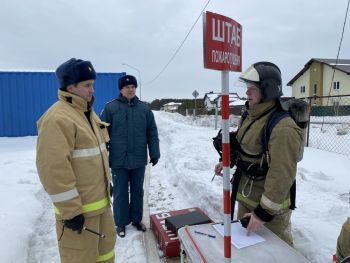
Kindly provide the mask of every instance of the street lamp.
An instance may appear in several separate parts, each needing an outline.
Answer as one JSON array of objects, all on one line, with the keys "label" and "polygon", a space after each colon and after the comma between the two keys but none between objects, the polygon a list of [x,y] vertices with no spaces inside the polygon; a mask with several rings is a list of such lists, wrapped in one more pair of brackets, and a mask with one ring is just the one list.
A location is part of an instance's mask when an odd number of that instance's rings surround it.
[{"label": "street lamp", "polygon": [[140,96],[139,97],[141,101],[141,75],[140,70],[135,67],[125,63],[122,63],[122,65],[129,67],[137,71],[138,72],[139,82],[139,92]]}]

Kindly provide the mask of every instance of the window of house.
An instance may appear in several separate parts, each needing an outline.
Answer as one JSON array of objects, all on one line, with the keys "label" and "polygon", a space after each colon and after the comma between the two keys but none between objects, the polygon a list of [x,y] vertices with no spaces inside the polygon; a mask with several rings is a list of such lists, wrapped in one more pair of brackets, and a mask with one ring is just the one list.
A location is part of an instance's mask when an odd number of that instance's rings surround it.
[{"label": "window of house", "polygon": [[305,86],[301,86],[300,89],[300,93],[305,93]]},{"label": "window of house", "polygon": [[313,94],[317,94],[317,84],[314,84],[314,89]]},{"label": "window of house", "polygon": [[333,84],[333,89],[335,90],[339,90],[340,89],[340,85],[339,81],[334,81]]}]

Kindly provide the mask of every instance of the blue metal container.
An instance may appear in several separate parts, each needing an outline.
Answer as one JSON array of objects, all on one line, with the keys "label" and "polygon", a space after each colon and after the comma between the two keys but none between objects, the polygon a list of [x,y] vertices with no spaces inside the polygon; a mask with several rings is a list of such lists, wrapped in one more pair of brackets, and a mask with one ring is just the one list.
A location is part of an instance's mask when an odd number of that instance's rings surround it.
[{"label": "blue metal container", "polygon": [[[57,101],[58,83],[54,72],[22,72],[0,71],[0,137],[9,137],[30,136],[37,135],[36,122],[40,117],[53,103]],[[126,73],[124,72],[120,73],[97,73],[97,78],[94,86],[96,99],[94,103],[94,109],[98,115],[104,107],[105,103],[115,98],[119,95],[118,83],[118,79]]]}]

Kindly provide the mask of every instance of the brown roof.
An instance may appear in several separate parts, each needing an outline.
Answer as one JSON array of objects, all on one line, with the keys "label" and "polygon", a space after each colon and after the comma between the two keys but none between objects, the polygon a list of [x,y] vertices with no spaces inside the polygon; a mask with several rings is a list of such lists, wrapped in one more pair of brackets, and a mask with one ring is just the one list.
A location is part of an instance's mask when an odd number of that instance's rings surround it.
[{"label": "brown roof", "polygon": [[350,74],[350,59],[338,59],[337,64],[336,66],[336,59],[328,59],[312,58],[307,62],[302,70],[287,83],[287,86],[291,86],[302,74],[308,70],[313,62],[317,62],[328,65],[334,69],[338,69],[338,70],[343,72],[347,74]]}]

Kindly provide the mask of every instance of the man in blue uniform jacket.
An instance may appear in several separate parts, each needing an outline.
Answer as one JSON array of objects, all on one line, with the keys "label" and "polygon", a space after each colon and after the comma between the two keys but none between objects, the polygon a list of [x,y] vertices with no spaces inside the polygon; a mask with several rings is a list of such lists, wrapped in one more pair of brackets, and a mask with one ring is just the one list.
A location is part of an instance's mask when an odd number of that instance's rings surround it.
[{"label": "man in blue uniform jacket", "polygon": [[[140,231],[146,231],[146,226],[142,223],[143,209],[143,187],[145,168],[147,164],[147,145],[149,153],[150,161],[153,166],[156,165],[160,157],[158,133],[156,123],[152,112],[147,105],[140,101],[136,95],[137,81],[135,77],[130,75],[125,75],[119,79],[119,84],[120,94],[118,98],[106,104],[101,114],[101,119],[111,125],[108,128],[110,138],[109,147],[109,154],[110,166],[112,170],[114,188],[113,193],[114,200],[113,205],[114,218],[117,228],[117,234],[121,237],[125,237],[125,227],[130,223]],[[130,199],[129,196],[129,186],[130,188]]]}]

